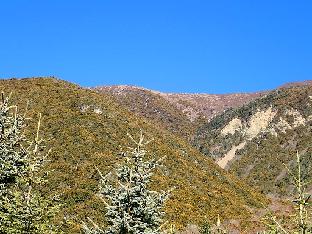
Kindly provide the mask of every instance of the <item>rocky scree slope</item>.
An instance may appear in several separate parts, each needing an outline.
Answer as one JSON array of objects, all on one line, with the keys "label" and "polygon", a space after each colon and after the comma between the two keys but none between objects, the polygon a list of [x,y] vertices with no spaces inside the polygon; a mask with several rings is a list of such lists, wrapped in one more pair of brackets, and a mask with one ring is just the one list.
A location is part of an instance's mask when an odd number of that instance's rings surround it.
[{"label": "rocky scree slope", "polygon": [[34,118],[29,122],[31,131],[26,133],[30,135],[34,133],[37,115],[40,111],[43,116],[41,133],[46,140],[47,148],[51,148],[50,160],[46,169],[51,171],[48,178],[48,185],[41,189],[46,193],[55,193],[60,194],[63,205],[58,221],[64,222],[63,229],[64,233],[80,233],[80,222],[88,217],[99,223],[103,222],[101,214],[105,211],[102,203],[95,194],[97,193],[99,176],[95,168],[96,165],[104,174],[112,170],[122,155],[121,152],[129,146],[129,139],[125,134],[129,133],[136,137],[141,128],[148,139],[155,139],[148,147],[152,157],[158,158],[167,155],[163,168],[156,173],[151,187],[157,190],[175,187],[171,198],[165,207],[167,224],[175,224],[179,229],[190,223],[199,223],[209,220],[214,223],[218,213],[223,220],[230,219],[242,220],[241,227],[245,227],[251,215],[251,208],[256,208],[266,203],[266,199],[234,176],[226,172],[219,167],[209,158],[203,155],[184,140],[168,131],[150,122],[145,118],[140,118],[127,110],[117,103],[109,96],[63,81],[52,78],[33,78],[31,79],[22,79],[0,80],[0,89],[7,94],[12,93],[12,103],[17,105],[22,113],[29,101],[28,116]]},{"label": "rocky scree slope", "polygon": [[266,193],[270,193],[282,195],[290,195],[293,190],[289,178],[285,165],[291,168],[295,168],[295,155],[297,150],[302,156],[304,172],[307,179],[311,179],[312,175],[311,143],[312,139],[312,85],[297,86],[291,85],[290,88],[280,88],[239,108],[226,110],[223,114],[217,116],[208,123],[199,128],[194,139],[194,145],[203,153],[210,157],[215,159],[220,166],[229,170],[236,175],[247,180],[250,185],[255,187]]}]

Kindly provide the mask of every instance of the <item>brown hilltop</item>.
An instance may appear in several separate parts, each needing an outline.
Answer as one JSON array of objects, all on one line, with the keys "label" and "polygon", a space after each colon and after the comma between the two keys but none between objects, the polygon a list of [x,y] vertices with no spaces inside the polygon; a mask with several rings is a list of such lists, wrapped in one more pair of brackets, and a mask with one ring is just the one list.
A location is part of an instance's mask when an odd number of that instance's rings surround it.
[{"label": "brown hilltop", "polygon": [[202,117],[209,120],[214,116],[218,114],[223,112],[225,109],[238,107],[243,105],[265,94],[264,92],[259,92],[255,93],[244,93],[222,94],[193,94],[181,93],[183,94],[171,93],[168,94],[164,93],[159,94],[168,100],[168,101],[177,106],[182,111],[187,114],[191,121],[192,121],[199,117]]},{"label": "brown hilltop", "polygon": [[[152,90],[140,87],[128,85],[116,85],[112,86],[99,86],[94,89],[99,90],[105,93],[109,93],[116,97],[117,96],[120,101],[131,93],[133,95],[140,92],[149,93],[152,95],[158,95],[166,100],[176,108],[184,113],[191,122],[195,121],[199,118],[202,118],[208,120],[221,113],[225,110],[231,108],[235,108],[240,107],[259,97],[266,95],[270,91],[265,91],[250,93],[242,93],[220,94],[194,93],[166,93]],[[278,87],[278,89],[283,88],[288,88],[300,86],[312,85],[312,80],[307,80],[305,81],[297,82],[293,82],[287,83]],[[134,111],[135,107],[130,111]]]},{"label": "brown hilltop", "polygon": [[121,100],[123,96],[128,98],[130,93],[133,94],[137,93],[139,95],[140,92],[148,93],[151,95],[157,95],[167,101],[185,114],[190,121],[192,122],[199,118],[210,119],[214,116],[229,108],[233,108],[241,106],[249,102],[254,99],[264,95],[267,92],[243,93],[224,94],[188,93],[165,93],[157,91],[146,89],[141,87],[126,85],[116,85],[112,86],[100,86],[95,88],[95,89],[105,93],[109,93]]},{"label": "brown hilltop", "polygon": [[282,85],[278,87],[281,88],[287,88],[296,87],[307,86],[311,86],[312,84],[312,80],[307,80],[303,81],[295,82],[290,82]]}]

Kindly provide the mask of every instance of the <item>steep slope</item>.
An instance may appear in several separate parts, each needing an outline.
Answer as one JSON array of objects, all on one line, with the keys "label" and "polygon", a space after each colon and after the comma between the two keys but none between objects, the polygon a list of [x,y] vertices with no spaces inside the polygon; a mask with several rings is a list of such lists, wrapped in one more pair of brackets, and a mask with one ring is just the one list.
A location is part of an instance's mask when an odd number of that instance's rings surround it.
[{"label": "steep slope", "polygon": [[195,131],[196,123],[192,123],[182,111],[177,108],[156,92],[142,88],[131,86],[104,86],[95,88],[95,90],[100,92],[100,93],[112,95],[120,105],[141,117],[145,117],[156,124],[165,128],[178,135],[190,140]]},{"label": "steep slope", "polygon": [[47,141],[47,147],[52,149],[48,166],[51,171],[49,175],[48,186],[42,189],[47,193],[54,192],[60,194],[64,204],[62,214],[59,218],[65,222],[64,227],[65,233],[79,233],[79,224],[88,216],[99,222],[101,218],[99,212],[104,210],[103,204],[96,198],[98,175],[94,166],[96,166],[105,173],[111,170],[120,157],[121,148],[126,149],[129,144],[129,140],[126,135],[127,132],[135,136],[141,128],[149,139],[155,139],[148,147],[153,157],[167,156],[163,167],[154,178],[153,186],[157,189],[164,189],[175,186],[173,194],[166,207],[167,219],[169,224],[173,223],[182,228],[189,223],[199,223],[207,220],[214,221],[218,213],[224,219],[233,219],[244,220],[244,225],[250,216],[250,207],[259,207],[261,202],[267,202],[264,198],[243,183],[221,169],[210,159],[201,154],[180,138],[148,121],[143,118],[139,118],[123,108],[112,100],[110,96],[91,91],[70,83],[50,78],[5,80],[0,80],[0,89],[7,93],[12,92],[12,103],[18,104],[21,110],[25,109],[26,102],[29,101],[28,116],[34,117],[29,126],[34,126],[37,113],[41,112],[44,116],[42,133]]},{"label": "steep slope", "polygon": [[255,186],[267,193],[289,194],[292,190],[284,164],[294,168],[296,150],[303,155],[303,162],[305,169],[306,177],[312,178],[311,162],[312,118],[312,85],[292,85],[291,88],[281,88],[249,103],[240,108],[227,110],[222,114],[214,118],[208,123],[201,127],[197,132],[194,143],[200,151],[211,157],[215,158],[219,165],[228,169],[235,174],[247,180],[250,185]]}]

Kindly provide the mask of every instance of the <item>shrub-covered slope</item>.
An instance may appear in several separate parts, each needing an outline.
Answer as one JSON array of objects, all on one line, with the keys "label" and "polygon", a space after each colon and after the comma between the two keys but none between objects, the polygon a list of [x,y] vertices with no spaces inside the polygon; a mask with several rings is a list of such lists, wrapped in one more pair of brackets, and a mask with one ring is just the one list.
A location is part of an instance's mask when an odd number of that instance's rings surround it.
[{"label": "shrub-covered slope", "polygon": [[188,140],[193,136],[195,129],[196,123],[192,123],[184,113],[174,105],[173,105],[158,93],[154,91],[149,90],[142,88],[131,86],[102,86],[95,89],[101,93],[106,94],[112,95],[119,104],[125,108],[141,117],[144,117],[158,125],[163,127],[178,135],[183,137]]},{"label": "shrub-covered slope", "polygon": [[265,96],[249,103],[240,108],[227,110],[222,114],[214,118],[208,123],[201,127],[197,132],[194,143],[203,153],[216,159],[221,167],[229,168],[235,174],[246,179],[250,185],[255,186],[268,193],[290,194],[292,188],[290,185],[284,164],[291,168],[295,161],[295,156],[297,149],[303,156],[303,163],[305,166],[305,173],[311,180],[312,174],[311,167],[312,163],[311,159],[312,125],[312,85],[305,85],[288,88],[283,88],[270,92]]},{"label": "shrub-covered slope", "polygon": [[244,93],[222,94],[201,94],[181,93],[183,94],[175,93],[160,93],[160,95],[186,114],[191,120],[195,120],[201,118],[208,120],[221,113],[226,109],[231,108],[239,107],[253,100],[258,97],[265,95],[266,92],[257,92],[253,93]]},{"label": "shrub-covered slope", "polygon": [[52,149],[48,166],[51,171],[45,192],[60,194],[64,204],[62,216],[66,222],[65,233],[79,233],[79,224],[88,216],[99,222],[101,218],[98,213],[105,210],[102,204],[95,195],[99,177],[95,165],[104,173],[109,172],[118,160],[118,154],[130,144],[126,132],[136,136],[141,128],[148,139],[155,138],[148,148],[154,157],[160,157],[167,155],[164,166],[156,175],[152,186],[156,189],[164,189],[175,187],[173,194],[166,206],[167,220],[181,227],[189,223],[199,223],[206,219],[215,221],[215,217],[220,214],[223,219],[247,219],[250,215],[248,207],[259,206],[260,202],[265,202],[264,198],[243,183],[221,169],[210,159],[204,156],[180,138],[148,121],[132,114],[116,103],[109,96],[85,89],[73,84],[52,78],[20,79],[0,80],[0,89],[7,93],[12,92],[12,103],[17,103],[22,112],[28,100],[28,116],[35,118],[30,121],[30,126],[35,125],[37,112],[41,112],[43,116],[42,133],[47,141],[47,147]]},{"label": "shrub-covered slope", "polygon": [[246,93],[222,94],[199,94],[177,93],[164,93],[134,86],[120,85],[114,86],[99,86],[94,89],[105,94],[110,94],[115,98],[118,103],[122,105],[127,109],[134,113],[147,118],[158,123],[176,134],[188,139],[192,139],[195,129],[202,125],[203,123],[209,121],[214,116],[229,108],[238,107],[251,101],[258,97],[265,95],[266,92]]}]

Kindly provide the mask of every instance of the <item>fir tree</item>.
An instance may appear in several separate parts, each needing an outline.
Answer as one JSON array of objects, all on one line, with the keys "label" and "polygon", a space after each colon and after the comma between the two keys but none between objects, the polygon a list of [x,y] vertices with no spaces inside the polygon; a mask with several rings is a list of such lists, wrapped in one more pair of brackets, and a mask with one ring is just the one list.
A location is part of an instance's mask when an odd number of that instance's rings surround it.
[{"label": "fir tree", "polygon": [[149,184],[155,168],[160,165],[160,160],[153,159],[149,160],[145,159],[146,152],[145,147],[149,142],[145,142],[141,132],[139,141],[135,141],[131,136],[129,136],[136,146],[135,148],[130,148],[130,152],[122,154],[124,158],[122,163],[118,165],[114,173],[110,173],[104,176],[99,172],[101,176],[99,196],[105,204],[107,210],[106,215],[106,219],[109,224],[107,228],[101,228],[91,221],[92,225],[91,229],[86,225],[82,225],[86,234],[98,234],[102,233],[113,234],[135,234],[140,233],[155,234],[160,233],[160,227],[162,222],[162,218],[164,214],[163,209],[164,204],[170,192],[157,192],[149,189]]},{"label": "fir tree", "polygon": [[16,106],[9,106],[9,97],[5,98],[2,93],[2,102],[0,105],[0,127],[1,131],[0,136],[0,195],[0,234],[17,234],[56,233],[55,227],[51,224],[51,220],[58,210],[59,206],[54,204],[55,199],[46,198],[39,192],[37,188],[45,183],[45,177],[40,175],[39,171],[46,160],[47,153],[44,149],[42,141],[39,137],[39,133],[41,118],[40,114],[37,131],[34,141],[29,142],[26,138],[24,132],[26,125],[26,120],[25,116],[19,115]]},{"label": "fir tree", "polygon": [[4,97],[2,92],[2,101],[0,105],[0,170],[0,190],[1,196],[7,191],[8,187],[15,183],[17,178],[23,176],[23,172],[25,172],[25,166],[27,158],[27,154],[26,149],[22,146],[26,141],[23,134],[22,135],[22,130],[25,126],[25,117],[17,114],[17,106],[9,106],[9,97]]}]

